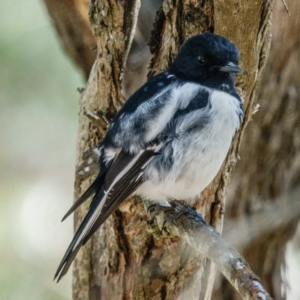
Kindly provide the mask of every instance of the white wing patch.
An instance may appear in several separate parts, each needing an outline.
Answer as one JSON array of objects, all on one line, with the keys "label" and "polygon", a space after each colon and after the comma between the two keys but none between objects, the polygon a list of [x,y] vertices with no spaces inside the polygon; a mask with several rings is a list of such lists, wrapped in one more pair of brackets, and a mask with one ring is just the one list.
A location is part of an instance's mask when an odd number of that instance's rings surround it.
[{"label": "white wing patch", "polygon": [[190,83],[186,83],[173,89],[169,97],[166,101],[164,108],[152,119],[148,121],[147,126],[149,130],[146,135],[146,142],[148,142],[155,138],[159,134],[162,132],[166,125],[172,118],[178,109],[183,109],[187,107],[190,102],[196,95],[200,91],[201,87],[199,84]]}]

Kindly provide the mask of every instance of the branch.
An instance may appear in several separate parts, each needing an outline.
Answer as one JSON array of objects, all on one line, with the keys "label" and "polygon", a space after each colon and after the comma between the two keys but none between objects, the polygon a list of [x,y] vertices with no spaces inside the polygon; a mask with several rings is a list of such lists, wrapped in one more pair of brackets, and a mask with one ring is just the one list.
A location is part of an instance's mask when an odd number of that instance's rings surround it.
[{"label": "branch", "polygon": [[173,201],[170,207],[161,206],[157,204],[153,205],[148,208],[151,217],[150,226],[150,231],[157,237],[180,237],[184,240],[202,255],[214,262],[218,268],[244,299],[259,300],[270,300],[272,299],[263,287],[258,277],[253,273],[248,264],[242,256],[234,247],[229,244],[217,233],[215,229],[206,223],[200,214],[177,201]]}]

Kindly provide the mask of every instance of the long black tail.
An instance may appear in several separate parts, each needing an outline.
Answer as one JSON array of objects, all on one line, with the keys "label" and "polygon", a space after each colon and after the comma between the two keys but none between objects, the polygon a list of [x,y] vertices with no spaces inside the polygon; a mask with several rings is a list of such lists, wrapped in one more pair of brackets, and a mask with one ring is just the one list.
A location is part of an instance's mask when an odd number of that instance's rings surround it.
[{"label": "long black tail", "polygon": [[[71,264],[82,245],[86,242],[85,241],[84,237],[85,237],[84,231],[86,231],[87,226],[95,212],[96,206],[94,206],[94,208],[89,210],[88,214],[86,216],[77,231],[59,265],[54,277],[54,281],[57,277],[57,282],[59,282],[62,277],[66,274]],[[100,190],[94,197],[93,202],[94,204],[98,203],[98,207],[104,195],[103,190]]]},{"label": "long black tail", "polygon": [[76,202],[72,207],[67,214],[68,215],[73,211],[91,195],[95,193],[94,197],[87,214],[76,233],[63,258],[54,276],[54,281],[57,277],[57,282],[66,274],[71,264],[79,250],[91,237],[95,232],[126,198],[132,194],[143,182],[143,174],[146,166],[156,153],[151,150],[145,150],[136,155],[132,155],[122,152],[118,154],[111,166],[105,174],[98,176],[91,186]]},{"label": "long black tail", "polygon": [[62,219],[62,222],[71,214],[82,204],[89,198],[100,191],[100,190],[103,185],[105,177],[106,172],[102,172],[101,174],[100,172],[94,181],[90,186],[83,194],[83,195],[79,197],[77,201],[75,202],[74,203],[64,216]]}]

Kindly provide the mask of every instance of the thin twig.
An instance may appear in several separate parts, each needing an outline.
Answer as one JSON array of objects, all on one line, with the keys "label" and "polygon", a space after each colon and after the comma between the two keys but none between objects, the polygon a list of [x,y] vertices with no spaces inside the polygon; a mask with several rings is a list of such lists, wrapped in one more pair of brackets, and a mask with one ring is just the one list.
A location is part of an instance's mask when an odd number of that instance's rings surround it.
[{"label": "thin twig", "polygon": [[290,17],[291,15],[291,14],[289,10],[288,6],[285,0],[282,0],[282,1],[287,12]]},{"label": "thin twig", "polygon": [[122,67],[119,78],[120,81],[122,81],[126,66],[127,61],[131,47],[133,39],[135,34],[138,17],[140,6],[141,5],[140,0],[132,0],[134,1],[129,1],[129,5],[131,5],[131,10],[126,21],[127,25],[126,28],[130,28],[130,30],[126,43],[125,53],[123,58]]}]

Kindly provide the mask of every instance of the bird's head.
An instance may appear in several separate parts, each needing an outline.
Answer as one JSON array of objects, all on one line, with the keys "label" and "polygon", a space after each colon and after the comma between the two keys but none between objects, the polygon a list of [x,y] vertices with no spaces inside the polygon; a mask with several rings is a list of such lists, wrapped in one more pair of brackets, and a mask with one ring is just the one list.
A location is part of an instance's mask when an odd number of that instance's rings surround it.
[{"label": "bird's head", "polygon": [[218,88],[226,83],[229,84],[233,84],[234,80],[234,73],[242,73],[242,69],[238,66],[239,52],[236,46],[227,39],[218,35],[207,33],[202,33],[194,36],[185,41],[181,47],[177,56],[170,68],[170,71],[182,79],[201,83],[213,88]]}]

